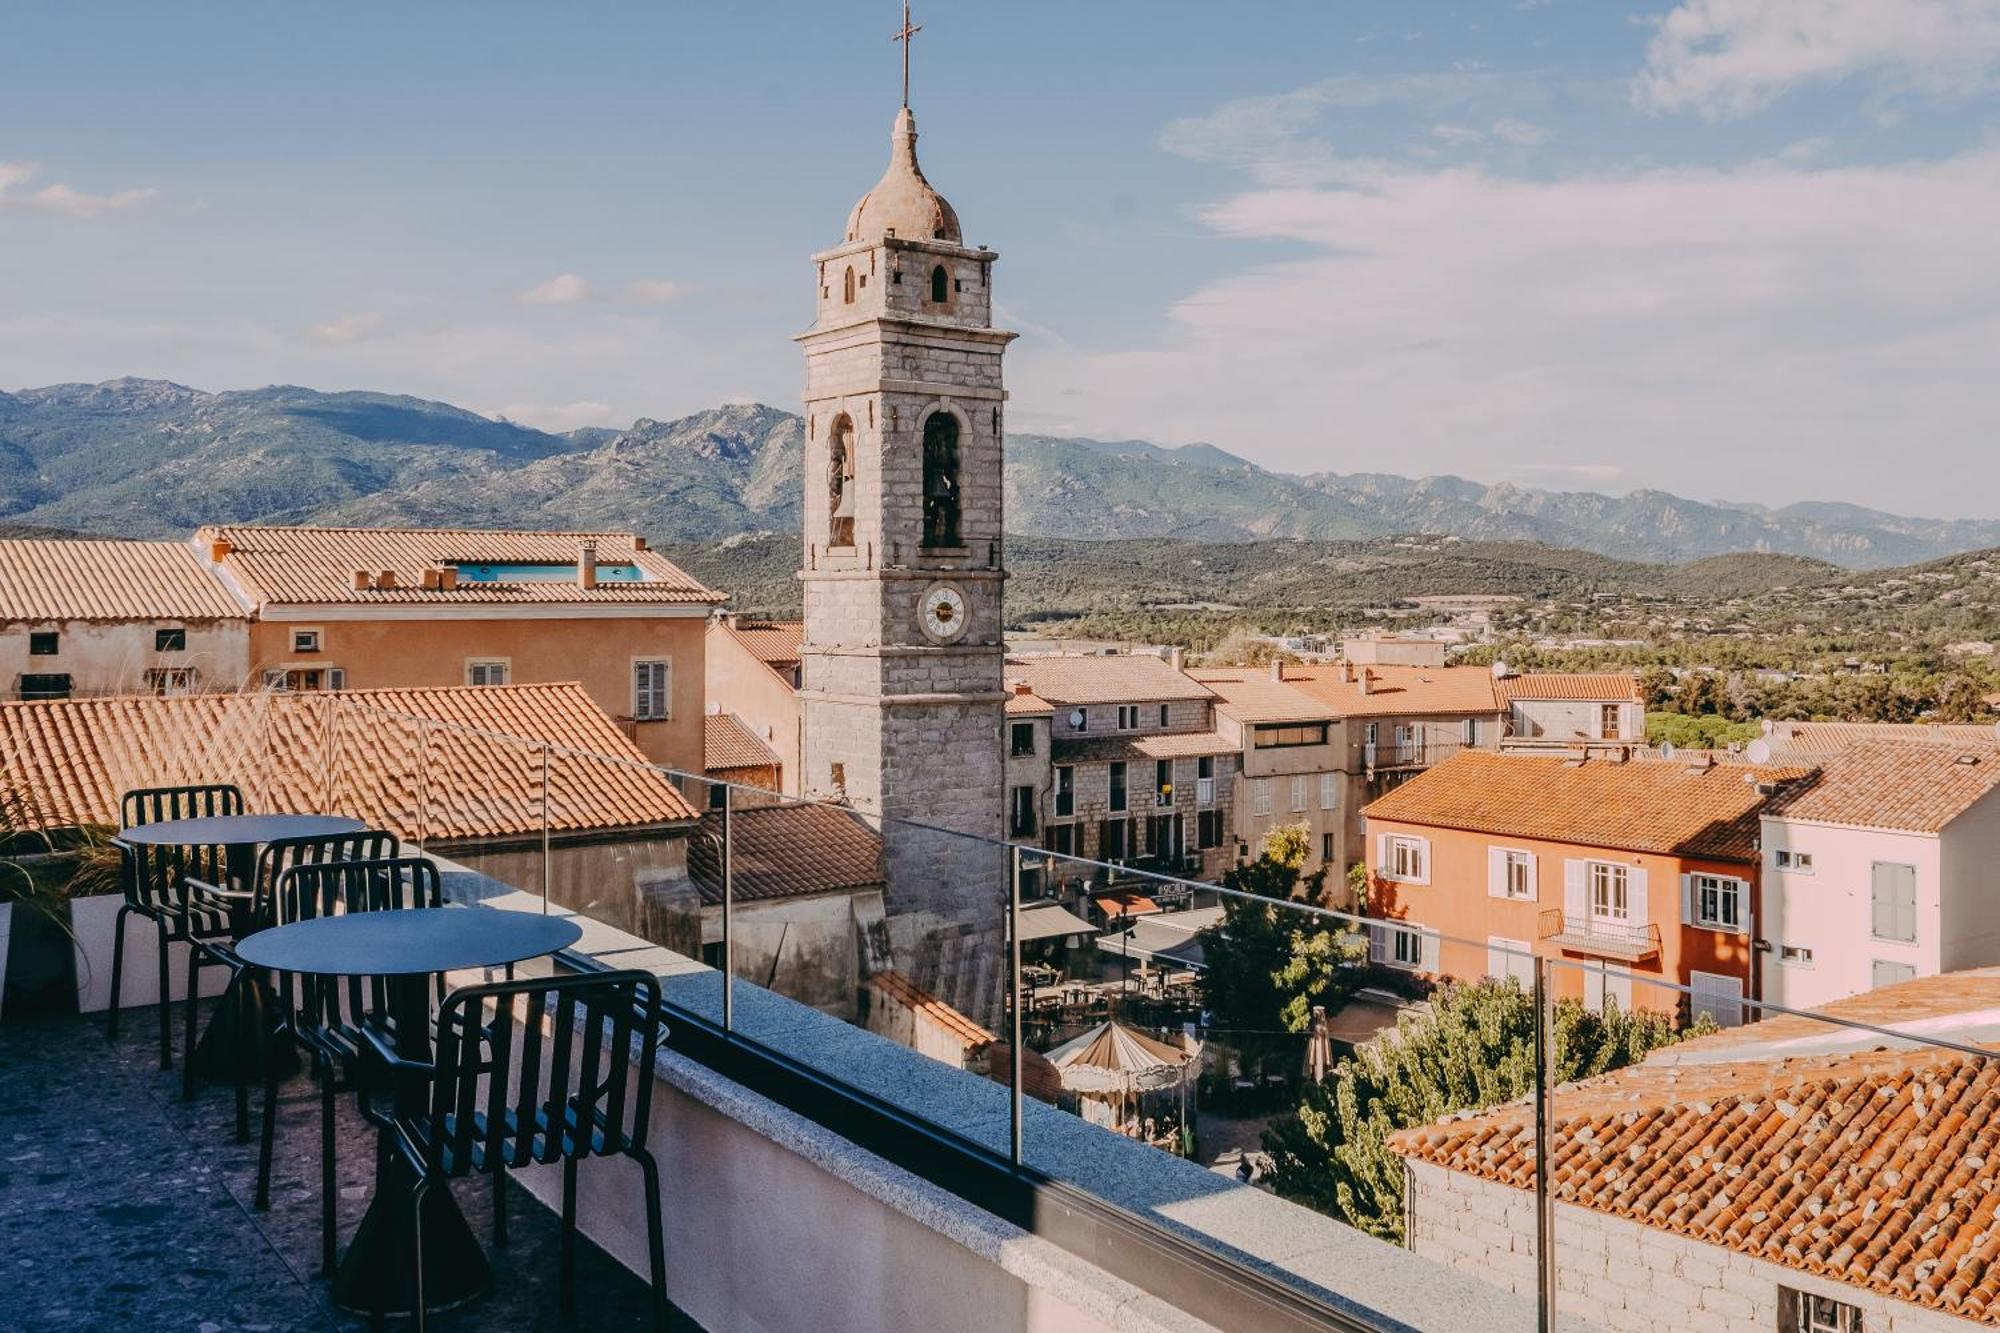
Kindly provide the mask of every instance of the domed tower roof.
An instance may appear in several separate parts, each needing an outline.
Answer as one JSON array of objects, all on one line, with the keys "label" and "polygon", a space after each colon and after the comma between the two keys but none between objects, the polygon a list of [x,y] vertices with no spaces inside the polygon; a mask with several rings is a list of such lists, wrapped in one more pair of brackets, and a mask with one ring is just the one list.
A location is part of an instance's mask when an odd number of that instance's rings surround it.
[{"label": "domed tower roof", "polygon": [[891,232],[902,239],[933,239],[962,244],[960,225],[954,209],[926,180],[916,156],[917,133],[913,116],[907,105],[900,110],[893,130],[890,162],[881,180],[854,206],[847,223],[845,241],[876,240]]}]

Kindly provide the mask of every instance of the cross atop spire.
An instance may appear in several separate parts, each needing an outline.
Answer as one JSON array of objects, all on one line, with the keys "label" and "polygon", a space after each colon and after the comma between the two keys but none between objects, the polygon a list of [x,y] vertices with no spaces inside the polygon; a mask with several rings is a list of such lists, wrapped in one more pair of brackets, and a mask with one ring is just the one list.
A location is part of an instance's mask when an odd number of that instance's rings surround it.
[{"label": "cross atop spire", "polygon": [[910,59],[911,42],[914,36],[922,30],[921,25],[913,25],[911,21],[909,0],[904,0],[902,29],[891,38],[903,44],[903,81],[902,104],[906,109],[909,105]]}]

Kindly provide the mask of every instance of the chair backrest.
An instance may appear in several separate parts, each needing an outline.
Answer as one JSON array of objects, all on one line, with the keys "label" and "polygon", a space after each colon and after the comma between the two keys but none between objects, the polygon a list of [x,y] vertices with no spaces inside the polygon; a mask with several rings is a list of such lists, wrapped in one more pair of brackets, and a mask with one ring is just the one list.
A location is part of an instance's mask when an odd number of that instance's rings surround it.
[{"label": "chair backrest", "polygon": [[358,832],[278,839],[264,845],[259,851],[251,888],[253,892],[251,911],[255,922],[275,924],[277,884],[284,872],[295,866],[397,858],[401,845],[394,833],[378,830],[363,830]]},{"label": "chair backrest", "polygon": [[[435,863],[426,857],[391,857],[294,863],[279,872],[274,891],[275,923],[283,924],[341,913],[443,907],[441,879]],[[288,1023],[299,1032],[357,1027],[366,1017],[387,1013],[386,983],[379,977],[321,977],[281,978],[281,999]]]},{"label": "chair backrest", "polygon": [[[184,897],[183,881],[188,877],[219,882],[227,877],[227,850],[220,847],[178,847],[120,843],[122,871],[127,902],[151,909],[178,909]],[[241,789],[228,783],[131,789],[122,794],[120,805],[120,827],[130,828],[184,818],[205,818],[243,814],[245,807]]]},{"label": "chair backrest", "polygon": [[[455,990],[441,1006],[428,1140],[434,1168],[461,1175],[471,1170],[475,1141],[484,1144],[486,1169],[626,1152],[646,1144],[655,1056],[662,1034],[660,983],[648,972],[628,970],[483,984]],[[475,1112],[484,1112],[482,1135]]]}]

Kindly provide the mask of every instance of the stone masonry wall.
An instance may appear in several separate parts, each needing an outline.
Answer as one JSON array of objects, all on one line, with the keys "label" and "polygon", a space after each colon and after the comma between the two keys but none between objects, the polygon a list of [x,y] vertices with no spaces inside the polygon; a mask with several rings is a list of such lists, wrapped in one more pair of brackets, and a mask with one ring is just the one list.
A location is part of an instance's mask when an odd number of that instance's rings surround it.
[{"label": "stone masonry wall", "polygon": [[[1867,1333],[1965,1333],[1990,1326],[1952,1317],[1666,1231],[1575,1205],[1556,1204],[1557,1308],[1560,1314],[1615,1333],[1686,1333],[1690,1330],[1778,1330],[1778,1288],[1782,1286],[1859,1306]],[[1535,1204],[1532,1193],[1427,1163],[1407,1161],[1408,1246],[1420,1256],[1475,1275],[1500,1288],[1533,1297],[1537,1289]]]}]

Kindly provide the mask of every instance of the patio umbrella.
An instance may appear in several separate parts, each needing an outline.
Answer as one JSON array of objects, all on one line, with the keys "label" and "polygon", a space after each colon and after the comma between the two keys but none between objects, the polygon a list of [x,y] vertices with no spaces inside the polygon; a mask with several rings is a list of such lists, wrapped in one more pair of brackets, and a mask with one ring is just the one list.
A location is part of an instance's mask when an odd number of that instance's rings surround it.
[{"label": "patio umbrella", "polygon": [[1192,1054],[1110,1020],[1046,1053],[1066,1088],[1080,1093],[1107,1093],[1163,1090],[1180,1085]]}]

